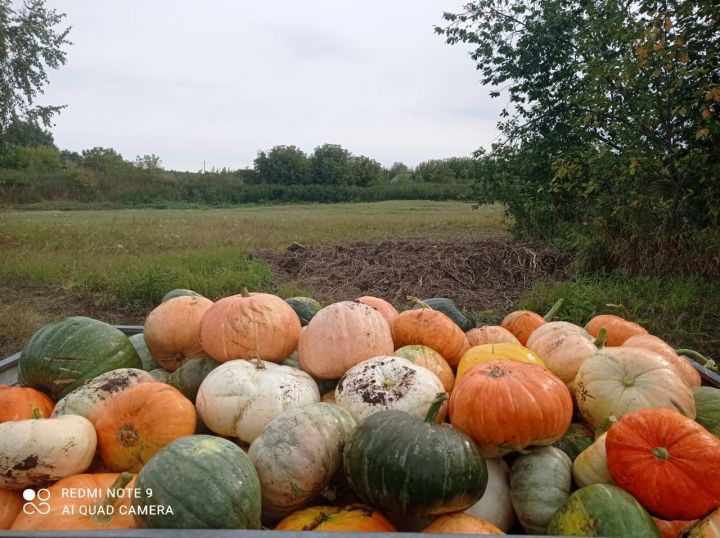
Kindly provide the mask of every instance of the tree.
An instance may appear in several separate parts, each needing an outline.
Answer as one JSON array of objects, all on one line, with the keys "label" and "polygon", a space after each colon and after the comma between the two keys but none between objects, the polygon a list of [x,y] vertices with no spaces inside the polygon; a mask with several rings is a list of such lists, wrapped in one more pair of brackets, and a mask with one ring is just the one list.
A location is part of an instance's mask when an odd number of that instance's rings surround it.
[{"label": "tree", "polygon": [[90,149],[82,151],[82,165],[94,171],[107,174],[121,172],[128,170],[128,164],[118,152],[111,148],[94,147]]},{"label": "tree", "polygon": [[289,185],[294,184],[306,184],[310,182],[310,163],[306,154],[295,146],[275,146],[267,153],[260,151],[254,162],[254,166],[257,173],[257,179],[259,183],[265,183]]},{"label": "tree", "polygon": [[390,181],[394,183],[397,182],[406,182],[412,180],[412,174],[408,166],[401,162],[395,162],[388,171],[388,176]]},{"label": "tree", "polygon": [[350,156],[350,152],[335,144],[325,144],[316,148],[311,158],[312,182],[325,185],[334,184],[343,184],[348,183],[348,171]]},{"label": "tree", "polygon": [[48,131],[35,124],[19,120],[14,120],[0,136],[0,148],[10,146],[23,146],[34,147],[47,146],[54,147],[54,140],[52,134]]},{"label": "tree", "polygon": [[720,62],[720,4],[712,0],[672,0],[661,2],[638,0],[479,0],[466,5],[463,13],[443,15],[446,25],[435,29],[450,43],[469,43],[483,83],[504,88],[510,98],[499,125],[503,138],[484,159],[484,169],[475,191],[480,202],[499,200],[507,204],[519,225],[529,231],[551,230],[550,218],[565,222],[584,223],[643,222],[654,230],[660,224],[668,233],[677,229],[716,226],[720,215]]},{"label": "tree", "polygon": [[366,156],[350,156],[348,163],[348,170],[347,175],[349,179],[349,183],[362,187],[366,187],[387,182],[387,175],[384,169],[380,163]]},{"label": "tree", "polygon": [[56,69],[66,63],[66,54],[62,47],[72,44],[67,38],[70,28],[60,29],[55,28],[66,16],[52,9],[47,9],[43,0],[24,0],[21,9],[12,9],[12,0],[0,0],[0,132],[5,131],[15,120],[20,119],[36,124],[42,124],[49,128],[52,116],[64,106],[42,106],[34,104],[38,95],[44,93],[43,87],[48,81],[46,69]]}]

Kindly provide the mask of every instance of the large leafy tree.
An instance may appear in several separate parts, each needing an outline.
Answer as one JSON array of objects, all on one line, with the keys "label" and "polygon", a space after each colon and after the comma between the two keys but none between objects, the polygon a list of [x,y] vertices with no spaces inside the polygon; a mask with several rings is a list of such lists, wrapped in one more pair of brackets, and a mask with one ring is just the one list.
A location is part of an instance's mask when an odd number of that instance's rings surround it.
[{"label": "large leafy tree", "polygon": [[349,182],[349,166],[351,155],[349,151],[336,144],[325,144],[316,148],[310,159],[311,165],[313,183],[324,184],[344,184]]},{"label": "large leafy tree", "polygon": [[479,201],[499,200],[505,202],[525,231],[551,230],[551,221],[588,223],[641,222],[668,230],[714,226],[720,218],[720,7],[716,0],[669,0],[665,2],[628,0],[481,0],[467,4],[462,13],[444,14],[445,24],[435,30],[445,35],[448,43],[469,43],[472,47],[471,55],[485,83],[496,87],[493,95],[509,99],[499,125],[504,139],[484,158],[483,178],[478,182],[476,191]]},{"label": "large leafy tree", "polygon": [[65,15],[45,6],[44,0],[25,0],[18,9],[14,9],[12,0],[0,0],[0,132],[4,132],[13,122],[19,119],[49,127],[52,116],[60,110],[62,106],[37,105],[36,100],[48,81],[47,70],[58,68],[66,62],[66,52],[62,49],[71,43],[67,38],[71,28],[57,29]]},{"label": "large leafy tree", "polygon": [[257,173],[256,178],[258,183],[268,183],[289,185],[294,184],[308,184],[311,179],[310,161],[305,153],[295,146],[275,146],[268,152],[259,152],[257,157],[254,161],[254,168]]}]

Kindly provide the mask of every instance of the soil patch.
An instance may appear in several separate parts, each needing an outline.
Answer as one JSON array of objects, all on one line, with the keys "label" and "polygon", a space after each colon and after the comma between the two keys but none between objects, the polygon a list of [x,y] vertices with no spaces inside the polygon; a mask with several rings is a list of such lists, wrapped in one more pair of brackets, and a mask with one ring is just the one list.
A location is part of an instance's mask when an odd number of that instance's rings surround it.
[{"label": "soil patch", "polygon": [[343,245],[305,247],[295,243],[282,252],[256,251],[253,256],[267,260],[271,265],[276,282],[294,281],[313,290],[316,299],[325,304],[370,295],[382,297],[402,309],[407,308],[406,295],[413,295],[421,298],[438,297],[452,298],[458,305],[471,312],[494,310],[508,311],[514,306],[519,297],[539,279],[559,280],[565,277],[565,271],[570,260],[568,255],[550,247],[514,242],[508,239],[496,238],[488,240],[460,240],[449,242],[423,242],[401,241],[365,242]]}]

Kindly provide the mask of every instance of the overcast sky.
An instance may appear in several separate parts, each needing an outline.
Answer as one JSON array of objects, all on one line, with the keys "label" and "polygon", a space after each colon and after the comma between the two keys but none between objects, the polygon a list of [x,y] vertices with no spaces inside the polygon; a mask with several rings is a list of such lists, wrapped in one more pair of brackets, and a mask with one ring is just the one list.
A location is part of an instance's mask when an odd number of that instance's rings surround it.
[{"label": "overcast sky", "polygon": [[54,136],[58,147],[78,151],[95,146],[113,147],[127,159],[150,152],[159,155],[165,169],[190,170],[217,167],[241,168],[251,165],[258,152],[279,145],[295,145],[309,153],[323,143],[337,143],[356,154],[368,155],[387,166],[398,160],[412,166],[427,159],[469,155],[480,146],[488,147],[497,134],[495,126],[502,103],[488,96],[465,46],[449,46],[433,32],[433,25],[441,23],[442,11],[459,11],[464,1],[400,0],[275,0],[269,3],[255,0],[47,0],[47,5],[67,14],[66,23],[72,26],[67,64],[52,74],[42,102],[68,105],[55,119]]}]

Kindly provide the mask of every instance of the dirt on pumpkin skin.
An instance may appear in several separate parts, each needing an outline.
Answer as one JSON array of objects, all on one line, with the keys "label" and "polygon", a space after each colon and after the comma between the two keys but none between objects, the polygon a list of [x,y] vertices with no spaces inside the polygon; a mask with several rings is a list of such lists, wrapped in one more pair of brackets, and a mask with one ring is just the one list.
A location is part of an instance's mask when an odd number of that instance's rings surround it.
[{"label": "dirt on pumpkin skin", "polygon": [[570,257],[552,248],[493,238],[489,240],[459,240],[451,242],[429,242],[391,241],[310,247],[294,244],[282,252],[256,251],[253,256],[269,261],[277,282],[294,281],[301,286],[314,290],[314,297],[324,304],[370,295],[385,298],[401,310],[409,307],[406,296],[411,295],[421,298],[448,297],[470,313],[491,310],[510,311],[519,297],[531,287],[537,279],[563,280]]}]

